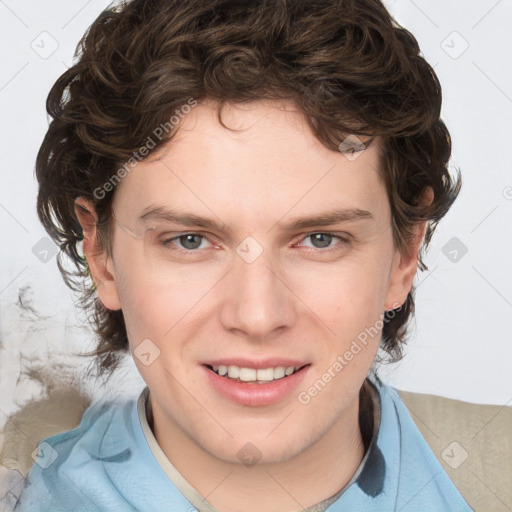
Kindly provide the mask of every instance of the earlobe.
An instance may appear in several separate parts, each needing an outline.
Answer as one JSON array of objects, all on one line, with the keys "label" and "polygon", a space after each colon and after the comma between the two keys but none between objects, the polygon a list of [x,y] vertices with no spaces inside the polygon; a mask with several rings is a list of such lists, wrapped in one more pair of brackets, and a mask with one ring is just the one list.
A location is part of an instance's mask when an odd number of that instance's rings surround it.
[{"label": "earlobe", "polygon": [[[414,225],[414,240],[407,249],[401,253],[397,248],[394,253],[392,267],[390,275],[386,297],[385,308],[387,310],[395,309],[400,305],[404,304],[412,287],[413,281],[418,269],[418,257],[420,249],[424,239],[427,227],[427,221],[423,221]],[[426,187],[420,198],[420,202],[425,205],[430,205],[433,200],[433,192],[431,187]]]},{"label": "earlobe", "polygon": [[99,248],[97,233],[97,217],[94,206],[91,201],[83,197],[78,197],[75,201],[75,214],[82,228],[84,238],[83,239],[82,247],[100,300],[107,309],[114,310],[119,310],[121,307],[114,276],[114,272],[112,260],[105,249]]},{"label": "earlobe", "polygon": [[422,223],[416,227],[416,242],[405,251],[401,252],[397,249],[395,250],[386,299],[385,308],[387,310],[395,309],[399,306],[405,303],[408,294],[411,290],[414,278],[417,272],[418,264],[418,253],[423,239],[424,229]]},{"label": "earlobe", "polygon": [[97,218],[94,207],[90,201],[82,197],[78,197],[75,201],[75,214],[82,228],[84,238],[83,242],[83,246],[90,246],[91,242],[95,240],[96,234],[96,230]]}]

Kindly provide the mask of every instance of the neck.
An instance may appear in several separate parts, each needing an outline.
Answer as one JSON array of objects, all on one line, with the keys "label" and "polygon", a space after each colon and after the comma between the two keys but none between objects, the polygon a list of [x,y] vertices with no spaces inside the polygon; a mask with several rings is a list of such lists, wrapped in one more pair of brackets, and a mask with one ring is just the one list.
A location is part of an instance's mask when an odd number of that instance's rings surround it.
[{"label": "neck", "polygon": [[[356,471],[364,455],[365,449],[359,425],[359,398],[349,405],[344,413],[325,435],[306,449],[288,460],[273,464],[259,463],[249,467],[219,459],[203,449],[184,432],[157,406],[153,404],[150,396],[148,420],[158,442],[167,457],[186,480],[218,510],[225,512],[259,512],[263,510],[270,512],[294,511],[303,510],[334,495],[348,483]],[[369,403],[363,399],[362,404]]]}]

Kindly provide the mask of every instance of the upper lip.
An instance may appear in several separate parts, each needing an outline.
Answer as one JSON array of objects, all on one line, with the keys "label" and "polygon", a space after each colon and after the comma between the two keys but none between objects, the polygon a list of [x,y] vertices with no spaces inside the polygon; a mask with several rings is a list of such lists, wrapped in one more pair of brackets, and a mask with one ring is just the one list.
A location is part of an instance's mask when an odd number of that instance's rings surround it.
[{"label": "upper lip", "polygon": [[300,368],[311,363],[294,359],[280,358],[269,358],[258,360],[243,358],[237,357],[239,358],[225,358],[212,360],[202,363],[207,366],[218,366],[222,365],[227,366],[237,366],[243,368],[263,369],[281,367],[289,367]]}]

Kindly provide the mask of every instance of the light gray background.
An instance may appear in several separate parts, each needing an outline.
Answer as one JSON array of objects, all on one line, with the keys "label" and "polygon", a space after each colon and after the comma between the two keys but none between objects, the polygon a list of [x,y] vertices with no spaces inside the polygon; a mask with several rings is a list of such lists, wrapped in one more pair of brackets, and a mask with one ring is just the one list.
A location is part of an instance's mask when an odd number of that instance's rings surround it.
[{"label": "light gray background", "polygon": [[[448,216],[441,222],[425,261],[430,269],[417,275],[417,316],[403,362],[380,370],[384,380],[402,389],[447,396],[474,402],[505,404],[512,400],[512,227],[512,178],[510,153],[512,128],[512,0],[396,0],[387,3],[395,18],[416,36],[426,59],[432,64],[442,84],[444,100],[443,117],[453,137],[453,164],[462,168],[463,190]],[[80,36],[108,3],[103,0],[75,1],[30,1],[0,0],[1,67],[0,72],[0,125],[1,163],[0,212],[1,233],[0,276],[0,423],[26,399],[37,396],[42,390],[35,383],[17,377],[31,364],[40,362],[50,368],[60,368],[58,364],[85,365],[69,353],[92,348],[92,336],[75,325],[81,320],[74,308],[74,297],[61,280],[53,253],[35,213],[36,186],[33,172],[36,153],[47,128],[45,100],[51,86],[72,62],[72,55]],[[142,389],[143,383],[130,359],[115,381],[124,383],[115,389],[126,394]],[[25,303],[33,306],[35,313],[23,312],[17,300],[20,292]],[[99,395],[114,390],[112,383],[108,390],[99,386],[92,388]]]}]

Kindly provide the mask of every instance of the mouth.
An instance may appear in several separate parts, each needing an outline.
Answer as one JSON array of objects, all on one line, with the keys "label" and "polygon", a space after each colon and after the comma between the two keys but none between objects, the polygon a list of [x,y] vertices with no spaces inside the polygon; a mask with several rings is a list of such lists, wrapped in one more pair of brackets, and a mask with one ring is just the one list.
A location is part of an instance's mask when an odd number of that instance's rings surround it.
[{"label": "mouth", "polygon": [[202,365],[208,381],[215,393],[237,404],[250,407],[267,406],[286,400],[292,399],[294,392],[306,377],[312,364],[288,360],[270,360],[263,362],[259,362],[243,360],[233,360],[231,361],[213,361]]},{"label": "mouth", "polygon": [[309,365],[305,364],[300,366],[280,366],[255,369],[257,368],[242,367],[234,365],[204,365],[211,371],[220,376],[235,382],[253,383],[260,384],[267,384],[271,382],[283,379],[292,375]]}]

